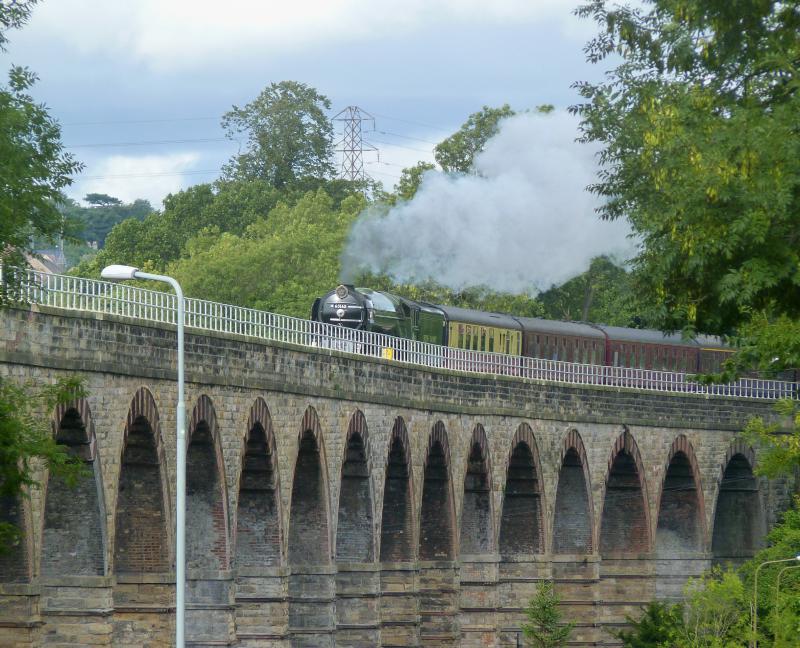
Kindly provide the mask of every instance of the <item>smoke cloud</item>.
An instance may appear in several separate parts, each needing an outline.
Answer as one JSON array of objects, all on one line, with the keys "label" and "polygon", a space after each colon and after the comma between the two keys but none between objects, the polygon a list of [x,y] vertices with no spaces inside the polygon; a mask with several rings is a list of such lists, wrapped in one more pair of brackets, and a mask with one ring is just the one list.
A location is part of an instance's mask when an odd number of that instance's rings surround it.
[{"label": "smoke cloud", "polygon": [[594,210],[600,202],[584,188],[597,180],[596,147],[575,142],[578,120],[564,111],[547,114],[525,113],[503,120],[498,133],[473,162],[478,175],[458,176],[428,171],[414,199],[396,206],[383,215],[369,209],[354,223],[343,257],[343,280],[350,281],[361,270],[387,273],[397,281],[410,283],[432,279],[457,291],[470,286],[487,286],[498,291],[532,294],[560,283],[586,270],[592,257],[605,254],[627,259],[634,252],[627,223],[601,221]]}]

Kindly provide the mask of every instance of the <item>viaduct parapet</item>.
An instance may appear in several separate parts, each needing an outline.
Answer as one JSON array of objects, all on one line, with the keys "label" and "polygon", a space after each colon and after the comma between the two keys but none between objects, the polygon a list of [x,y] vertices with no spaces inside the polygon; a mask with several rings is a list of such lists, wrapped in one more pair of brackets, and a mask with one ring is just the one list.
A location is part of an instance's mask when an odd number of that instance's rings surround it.
[{"label": "viaduct parapet", "polygon": [[[769,401],[577,386],[409,367],[392,361],[257,341],[240,335],[187,334],[188,480],[187,492],[188,638],[192,646],[290,647],[515,646],[525,607],[542,579],[554,580],[566,618],[576,621],[573,646],[615,645],[609,632],[650,599],[678,597],[687,578],[717,563],[750,557],[789,498],[789,486],[753,477],[757,456],[737,436],[750,415],[773,416]],[[89,396],[47,414],[56,438],[82,457],[90,471],[73,490],[43,474],[43,487],[18,502],[0,501],[0,515],[25,527],[25,542],[0,560],[0,645],[114,646],[119,648],[171,645],[174,614],[175,328],[122,318],[39,308],[0,310],[0,371],[3,376],[44,384],[77,372],[85,377]]]}]

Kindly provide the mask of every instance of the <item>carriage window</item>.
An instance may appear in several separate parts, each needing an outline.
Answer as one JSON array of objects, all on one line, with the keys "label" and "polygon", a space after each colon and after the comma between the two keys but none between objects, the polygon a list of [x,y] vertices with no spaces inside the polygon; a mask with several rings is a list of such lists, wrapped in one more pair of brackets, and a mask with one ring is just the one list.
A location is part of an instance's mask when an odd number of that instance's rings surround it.
[{"label": "carriage window", "polygon": [[489,336],[489,346],[488,351],[491,353],[495,352],[494,351],[494,347],[495,335],[493,331]]}]

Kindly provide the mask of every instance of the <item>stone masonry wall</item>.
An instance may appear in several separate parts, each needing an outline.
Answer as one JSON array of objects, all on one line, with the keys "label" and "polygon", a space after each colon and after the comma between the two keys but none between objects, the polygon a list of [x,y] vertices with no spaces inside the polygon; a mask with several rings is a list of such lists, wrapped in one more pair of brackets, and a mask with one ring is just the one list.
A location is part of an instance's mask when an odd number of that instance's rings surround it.
[{"label": "stone masonry wall", "polygon": [[[603,387],[580,387],[413,368],[389,361],[259,342],[238,336],[187,335],[187,408],[197,426],[194,512],[187,534],[196,550],[186,597],[191,623],[189,645],[294,646],[513,646],[526,603],[542,579],[554,579],[568,617],[577,621],[574,645],[614,644],[604,628],[616,626],[658,592],[674,595],[683,580],[724,553],[739,558],[753,551],[788,500],[789,485],[752,478],[756,456],[736,436],[750,415],[773,416],[768,402],[639,392]],[[31,521],[18,565],[29,566],[30,579],[0,563],[0,643],[78,645],[169,645],[174,611],[173,539],[175,463],[175,330],[115,318],[39,310],[0,311],[0,375],[46,383],[76,371],[85,377],[90,396],[76,409],[95,435],[98,496],[78,498],[102,524],[103,574],[85,575],[85,561],[76,561],[76,574],[41,551],[46,532],[47,488],[32,493],[21,511],[8,504],[0,512]],[[524,521],[508,544],[518,550],[499,554],[500,520],[517,506]],[[670,484],[693,484],[692,496],[661,501],[667,474]],[[153,520],[144,528],[120,527],[120,515],[130,515],[132,505]],[[683,519],[697,521],[690,538],[665,536]],[[714,541],[717,526],[743,539],[742,548]],[[670,570],[668,588],[660,588],[661,561],[675,560],[681,571]],[[132,553],[136,534],[146,534],[155,552]],[[355,540],[351,551],[337,541],[340,519],[345,534]],[[678,560],[687,541],[696,548],[692,561]],[[557,510],[562,495],[586,488],[563,504],[568,516]],[[268,542],[273,545],[260,564],[254,550]],[[733,491],[726,480],[734,478],[753,488]],[[665,539],[655,551],[659,519]],[[237,551],[236,537],[246,538],[246,546]]]}]

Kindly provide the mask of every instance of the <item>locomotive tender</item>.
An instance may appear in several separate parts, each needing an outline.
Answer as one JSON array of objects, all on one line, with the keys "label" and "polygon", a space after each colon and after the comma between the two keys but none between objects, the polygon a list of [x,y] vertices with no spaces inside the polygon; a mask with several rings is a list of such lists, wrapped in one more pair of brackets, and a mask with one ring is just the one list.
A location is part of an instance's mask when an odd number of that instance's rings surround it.
[{"label": "locomotive tender", "polygon": [[419,302],[388,293],[340,284],[336,289],[315,300],[311,315],[312,320],[359,330],[366,330],[466,350],[522,356],[577,363],[694,373],[718,371],[721,363],[732,351],[717,338],[703,335],[688,340],[677,334],[666,335],[659,331],[515,316]]}]

